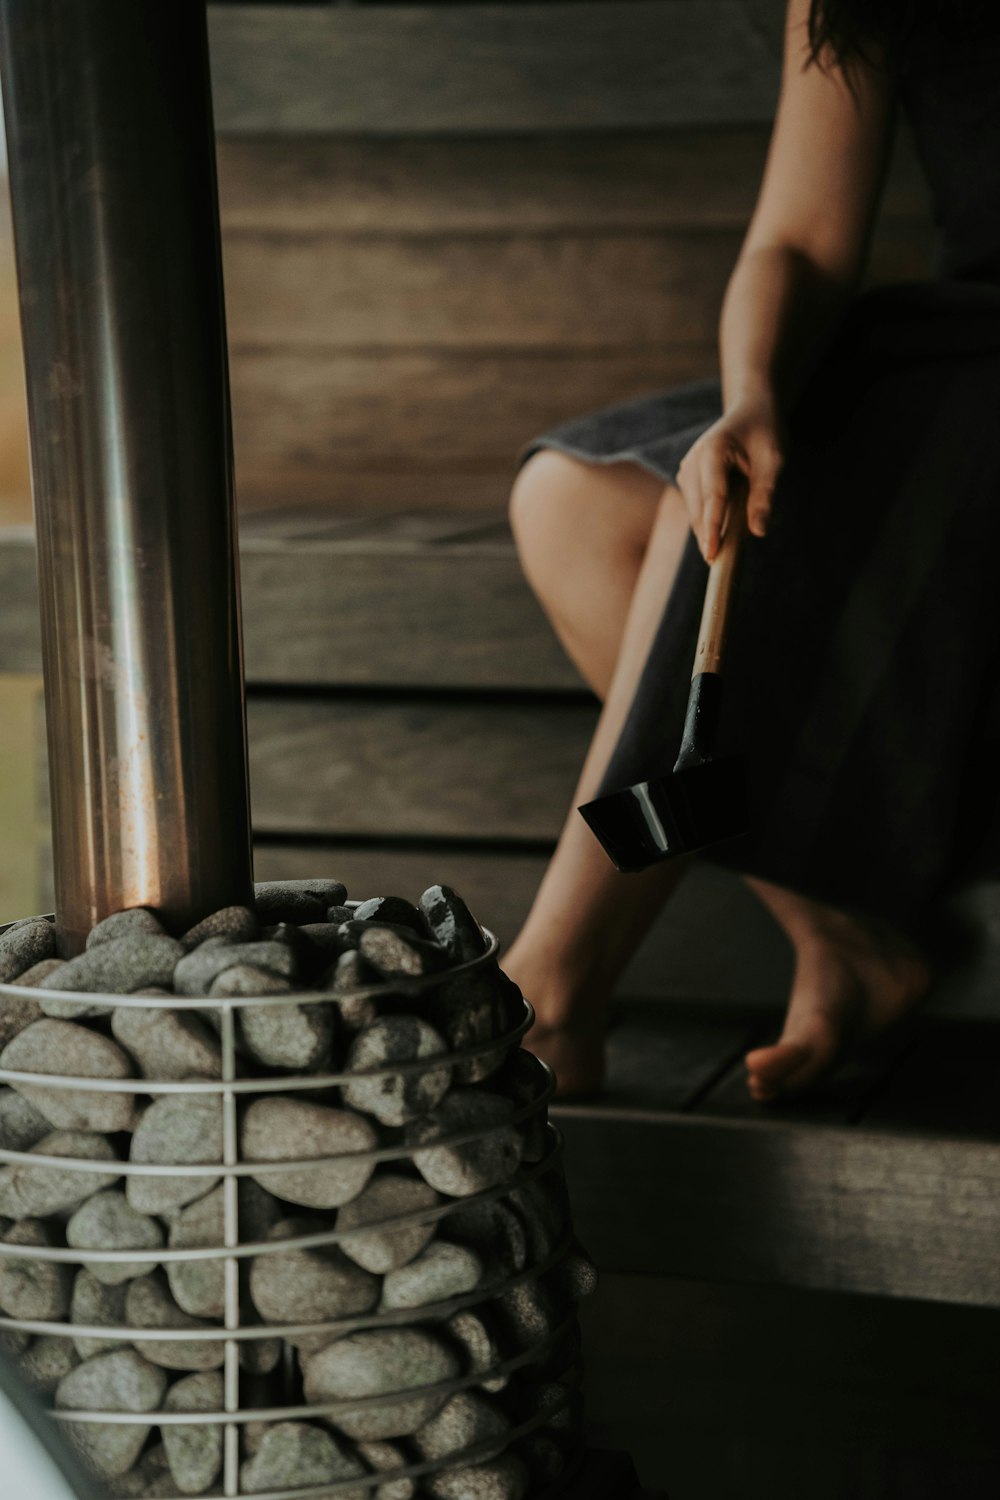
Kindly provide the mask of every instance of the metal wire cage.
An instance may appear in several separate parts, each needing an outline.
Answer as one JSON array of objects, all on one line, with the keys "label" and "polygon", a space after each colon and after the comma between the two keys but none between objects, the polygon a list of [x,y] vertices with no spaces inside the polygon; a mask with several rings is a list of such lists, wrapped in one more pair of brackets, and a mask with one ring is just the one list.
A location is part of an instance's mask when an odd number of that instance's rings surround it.
[{"label": "metal wire cage", "polygon": [[[482,955],[442,972],[358,987],[347,997],[306,991],[232,998],[74,993],[0,984],[0,1012],[13,1001],[52,1000],[81,1014],[100,1006],[211,1015],[218,1030],[221,1062],[218,1078],[96,1077],[0,1068],[0,1085],[29,1094],[35,1089],[153,1101],[171,1095],[221,1104],[221,1159],[159,1163],[126,1159],[127,1138],[114,1136],[115,1159],[0,1147],[0,1172],[26,1168],[80,1175],[79,1202],[91,1197],[84,1180],[192,1179],[191,1202],[221,1185],[223,1231],[220,1243],[146,1248],[78,1248],[67,1243],[57,1213],[48,1245],[0,1240],[0,1259],[32,1273],[33,1266],[132,1268],[132,1276],[179,1264],[222,1263],[223,1317],[175,1319],[172,1327],[9,1316],[0,1299],[0,1334],[15,1351],[35,1335],[142,1350],[169,1374],[217,1368],[224,1400],[212,1410],[83,1408],[62,1403],[57,1389],[51,1413],[86,1452],[88,1426],[137,1427],[135,1446],[148,1452],[155,1428],[213,1429],[219,1436],[217,1473],[207,1487],[183,1492],[230,1497],[252,1492],[265,1500],[445,1494],[429,1486],[444,1473],[515,1456],[531,1499],[562,1493],[582,1458],[576,1299],[588,1290],[592,1270],[574,1238],[565,1194],[561,1137],[546,1115],[555,1080],[540,1062],[532,1089],[521,1088],[506,1121],[434,1134],[432,1149],[469,1146],[512,1128],[520,1143],[516,1167],[481,1191],[444,1197],[429,1207],[346,1228],[317,1219],[315,1231],[282,1238],[252,1237],[241,1220],[240,1183],[259,1178],[291,1217],[301,1217],[300,1199],[281,1200],[281,1178],[355,1164],[364,1183],[386,1163],[413,1173],[415,1158],[429,1146],[402,1139],[403,1131],[383,1128],[373,1149],[291,1159],[249,1159],[241,1149],[241,1111],[255,1100],[277,1095],[347,1108],[338,1091],[362,1081],[398,1080],[513,1055],[534,1016],[523,996],[513,1025],[474,1044],[401,1064],[337,1072],[248,1071],[240,1050],[239,1016],[254,1007],[343,1006],[348,999],[418,1014],[437,985],[494,966],[499,944],[488,931]],[[522,1253],[498,1261],[472,1290],[405,1307],[377,1306],[366,1313],[322,1321],[265,1321],[247,1293],[249,1271],[264,1256],[331,1251],[359,1235],[392,1234],[420,1224],[446,1236],[453,1216],[503,1203],[523,1225],[525,1194],[535,1207]],[[356,1332],[403,1328],[427,1330],[454,1351],[453,1374],[431,1383],[310,1401],[302,1392],[302,1370],[307,1354]],[[375,1425],[401,1449],[397,1466],[284,1488],[245,1487],[246,1465],[269,1427],[284,1422],[316,1425],[350,1447],[340,1423],[353,1429],[381,1410],[388,1419]],[[432,1458],[407,1447],[411,1418],[393,1435],[394,1409],[438,1413],[456,1394],[504,1389],[505,1431]],[[486,1319],[494,1334],[486,1363],[449,1343],[448,1320],[469,1310]],[[126,1488],[138,1456],[120,1473],[104,1475],[121,1493],[143,1494],[139,1484]],[[259,1403],[260,1381],[246,1371],[270,1367],[269,1386],[279,1397]],[[171,1347],[202,1351],[197,1363],[171,1366]],[[183,1500],[164,1472],[147,1492]],[[511,1320],[511,1306],[528,1298],[529,1309]]]}]

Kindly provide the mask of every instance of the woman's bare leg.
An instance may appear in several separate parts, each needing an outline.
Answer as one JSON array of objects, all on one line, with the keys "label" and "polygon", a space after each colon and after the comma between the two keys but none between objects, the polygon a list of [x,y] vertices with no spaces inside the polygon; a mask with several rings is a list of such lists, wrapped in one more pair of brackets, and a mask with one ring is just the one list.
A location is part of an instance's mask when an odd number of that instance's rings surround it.
[{"label": "woman's bare leg", "polygon": [[[600,469],[545,450],[523,468],[512,501],[512,520],[525,572],[569,655],[605,705],[562,836],[524,927],[503,962],[535,1007],[538,1019],[528,1041],[532,1048],[556,1068],[562,1094],[594,1089],[600,1084],[609,997],[627,960],[684,872],[674,861],[628,877],[617,873],[575,808],[595,792],[625,717],[686,543],[688,524],[679,491],[628,463]],[[784,1030],[778,1043],[747,1055],[750,1092],[763,1101],[808,1085],[830,1065],[845,1041],[879,1030],[905,1011],[926,990],[928,971],[919,954],[891,929],[856,920],[828,906],[759,879],[747,881],[781,926],[796,950],[796,972]]]},{"label": "woman's bare leg", "polygon": [[686,545],[689,527],[681,495],[636,466],[621,464],[602,470],[545,450],[523,468],[512,498],[511,517],[524,569],[568,652],[605,704],[563,830],[524,927],[503,964],[535,1007],[538,1018],[529,1045],[556,1068],[563,1094],[587,1091],[600,1086],[609,1001],[616,979],[682,874],[674,861],[628,877],[617,872],[575,807],[594,795],[621,729]]}]

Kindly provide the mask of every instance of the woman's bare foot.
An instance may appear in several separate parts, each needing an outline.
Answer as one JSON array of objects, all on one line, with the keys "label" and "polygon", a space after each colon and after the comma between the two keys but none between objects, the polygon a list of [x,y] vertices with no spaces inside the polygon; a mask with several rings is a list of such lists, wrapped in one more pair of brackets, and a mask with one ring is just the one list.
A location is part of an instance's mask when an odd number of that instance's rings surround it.
[{"label": "woman's bare foot", "polygon": [[782,1034],[775,1044],[753,1050],[746,1057],[749,1090],[755,1101],[766,1102],[807,1088],[831,1068],[845,1050],[885,1030],[911,1009],[926,994],[931,978],[929,965],[913,944],[886,924],[857,918],[796,896],[798,923],[792,936],[796,950],[796,965],[791,996]]},{"label": "woman's bare foot", "polygon": [[608,981],[597,958],[591,972],[565,973],[565,958],[562,965],[550,959],[539,964],[534,961],[530,945],[517,942],[502,962],[503,968],[535,1010],[535,1021],[524,1037],[524,1047],[553,1069],[556,1076],[557,1099],[585,1098],[602,1092],[605,1079],[605,1041],[610,1019],[610,995],[614,980]]}]

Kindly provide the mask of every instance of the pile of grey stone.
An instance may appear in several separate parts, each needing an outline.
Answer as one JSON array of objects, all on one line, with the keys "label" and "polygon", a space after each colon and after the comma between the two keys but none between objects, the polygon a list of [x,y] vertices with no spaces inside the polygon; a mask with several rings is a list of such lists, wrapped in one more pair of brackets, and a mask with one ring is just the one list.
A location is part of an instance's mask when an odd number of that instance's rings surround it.
[{"label": "pile of grey stone", "polygon": [[[257,885],[254,906],[225,908],[178,936],[146,908],[116,912],[92,930],[82,955],[61,961],[50,921],[27,918],[0,935],[0,1026],[0,1147],[15,1156],[0,1167],[0,1242],[1,1307],[0,1341],[58,1410],[108,1412],[108,1421],[66,1424],[87,1463],[118,1497],[221,1494],[226,1443],[220,1422],[177,1422],[176,1413],[222,1413],[238,1361],[239,1410],[268,1413],[239,1423],[239,1493],[309,1488],[356,1500],[530,1500],[568,1472],[580,1442],[578,1300],[594,1287],[594,1269],[573,1239],[564,1181],[544,1115],[545,1069],[516,1043],[525,1003],[499,967],[469,909],[449,887],[433,886],[415,903],[393,896],[351,905],[340,882],[308,880]],[[224,1182],[226,1133],[222,1090],[157,1093],[154,1083],[222,1080],[224,1023],[234,1028],[238,1159],[257,1168]],[[231,1245],[234,1224],[239,1243],[262,1247],[227,1264],[223,1256],[183,1259],[182,1252]],[[115,1089],[57,1086],[52,1076],[119,1081]],[[67,1332],[19,1329],[23,1321],[67,1325]],[[166,1173],[122,1172],[123,1165],[186,1168]],[[224,1341],[235,1308],[245,1338]],[[316,1414],[284,1421],[282,1409],[306,1405]],[[65,1260],[44,1258],[49,1247],[72,1252]],[[148,1003],[116,1004],[114,996],[146,997]]]}]

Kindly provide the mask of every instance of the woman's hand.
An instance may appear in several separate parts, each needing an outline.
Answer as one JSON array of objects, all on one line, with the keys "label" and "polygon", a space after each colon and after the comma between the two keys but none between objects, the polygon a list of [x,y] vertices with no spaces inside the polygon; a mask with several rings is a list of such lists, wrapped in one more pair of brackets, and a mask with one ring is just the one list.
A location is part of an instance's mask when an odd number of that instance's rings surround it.
[{"label": "woman's hand", "polygon": [[717,554],[724,530],[729,504],[739,493],[746,493],[749,531],[760,538],[766,534],[776,482],[784,460],[784,435],[773,397],[768,394],[734,403],[689,449],[678,468],[677,482],[687,506],[693,530],[706,561],[711,562]]}]

